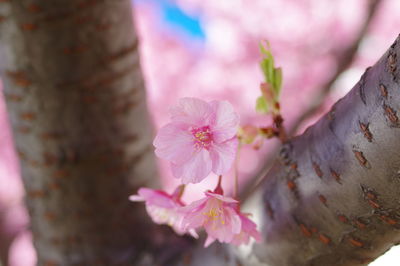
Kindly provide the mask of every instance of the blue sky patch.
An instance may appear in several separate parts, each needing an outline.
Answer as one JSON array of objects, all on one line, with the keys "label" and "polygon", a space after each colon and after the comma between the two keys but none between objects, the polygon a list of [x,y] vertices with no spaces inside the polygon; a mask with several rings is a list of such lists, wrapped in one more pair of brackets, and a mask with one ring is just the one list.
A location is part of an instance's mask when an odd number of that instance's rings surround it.
[{"label": "blue sky patch", "polygon": [[155,5],[159,8],[161,12],[161,16],[162,24],[167,28],[174,31],[178,35],[186,35],[184,37],[204,41],[206,36],[201,24],[202,24],[201,17],[198,15],[189,14],[180,8],[177,4],[170,0],[133,0],[139,3],[148,3],[150,2]]}]

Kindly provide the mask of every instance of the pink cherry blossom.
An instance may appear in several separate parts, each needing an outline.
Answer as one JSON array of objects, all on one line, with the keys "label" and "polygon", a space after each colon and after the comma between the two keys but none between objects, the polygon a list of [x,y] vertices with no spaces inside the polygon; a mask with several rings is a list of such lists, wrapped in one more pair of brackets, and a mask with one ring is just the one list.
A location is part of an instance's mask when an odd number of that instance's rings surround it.
[{"label": "pink cherry blossom", "polygon": [[156,148],[155,152],[158,157],[165,159],[171,162],[172,173],[177,178],[182,178],[183,184],[200,182],[212,172],[218,175],[225,173],[231,168],[235,158],[238,142],[236,137],[239,120],[238,116],[234,111],[232,105],[226,101],[218,101],[206,102],[202,100],[194,98],[181,98],[177,106],[170,109],[171,118],[171,122],[160,129],[153,143]]},{"label": "pink cherry blossom", "polygon": [[249,214],[239,213],[239,214],[241,221],[241,225],[242,225],[240,233],[235,235],[231,243],[237,246],[243,244],[247,245],[250,241],[250,237],[253,237],[257,242],[261,242],[261,236],[259,232],[257,231],[256,227],[257,227],[255,223],[248,218]]},{"label": "pink cherry blossom", "polygon": [[147,188],[140,188],[138,191],[138,195],[133,195],[128,198],[132,201],[144,201],[146,205],[146,209],[149,215],[152,219],[154,223],[159,224],[166,224],[173,228],[177,234],[182,235],[188,232],[194,237],[197,238],[197,233],[193,229],[185,230],[180,227],[182,217],[182,213],[176,211],[180,208],[185,206],[180,199],[182,192],[182,185],[176,189],[172,196],[161,190],[155,190]]},{"label": "pink cherry blossom", "polygon": [[185,207],[181,208],[181,212],[184,213],[182,221],[182,227],[185,229],[195,229],[203,226],[208,235],[208,237],[205,243],[205,248],[216,240],[227,243],[231,243],[236,235],[241,233],[242,221],[235,208],[238,203],[235,199],[208,191],[205,193],[206,197],[191,204]]}]

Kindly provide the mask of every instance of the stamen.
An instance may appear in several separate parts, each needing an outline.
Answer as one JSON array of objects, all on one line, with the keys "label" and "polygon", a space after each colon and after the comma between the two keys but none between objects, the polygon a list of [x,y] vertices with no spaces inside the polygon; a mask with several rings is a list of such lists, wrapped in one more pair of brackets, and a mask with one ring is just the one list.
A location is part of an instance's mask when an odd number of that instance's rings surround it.
[{"label": "stamen", "polygon": [[206,216],[206,221],[221,221],[221,222],[223,224],[226,222],[222,220],[224,218],[223,215],[222,204],[219,200],[215,199],[214,199],[209,202],[210,209],[209,207],[208,211],[203,212],[203,215]]},{"label": "stamen", "polygon": [[205,127],[197,128],[193,128],[190,130],[195,140],[195,145],[196,149],[200,149],[203,148],[208,149],[209,147],[212,143],[212,133],[209,127],[207,126],[203,126]]}]

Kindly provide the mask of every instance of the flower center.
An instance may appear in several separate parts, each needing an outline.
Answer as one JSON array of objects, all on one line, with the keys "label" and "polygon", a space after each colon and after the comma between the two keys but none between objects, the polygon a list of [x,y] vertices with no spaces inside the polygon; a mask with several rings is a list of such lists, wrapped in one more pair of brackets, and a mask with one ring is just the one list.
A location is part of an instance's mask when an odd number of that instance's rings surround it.
[{"label": "flower center", "polygon": [[[220,201],[213,199],[208,203],[211,205],[209,209],[207,211],[203,212],[204,217],[205,215],[206,222],[215,222],[220,221],[221,225],[225,225],[225,221],[223,213],[222,204]],[[215,227],[217,223],[213,223],[214,228]]]},{"label": "flower center", "polygon": [[191,129],[191,132],[194,137],[195,141],[195,144],[196,148],[204,148],[208,149],[210,146],[212,142],[212,134],[210,130],[209,126],[203,126],[205,127],[195,128]]}]

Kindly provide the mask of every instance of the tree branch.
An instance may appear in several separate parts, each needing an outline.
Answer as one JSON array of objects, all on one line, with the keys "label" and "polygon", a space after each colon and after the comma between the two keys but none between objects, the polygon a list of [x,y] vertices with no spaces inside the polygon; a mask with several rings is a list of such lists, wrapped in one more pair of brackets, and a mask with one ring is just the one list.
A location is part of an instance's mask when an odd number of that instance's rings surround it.
[{"label": "tree branch", "polygon": [[259,203],[262,208],[264,243],[254,245],[252,255],[245,257],[240,251],[229,246],[212,246],[208,251],[200,250],[191,250],[189,262],[177,265],[198,266],[206,256],[208,261],[215,262],[222,266],[240,265],[253,266],[297,266],[310,265],[341,266],[366,265],[381,255],[400,240],[400,209],[399,205],[400,185],[400,141],[400,122],[398,115],[400,108],[400,64],[398,60],[400,53],[400,36],[396,41],[384,55],[372,68],[368,68],[360,80],[349,93],[335,104],[329,112],[303,134],[286,143],[265,179],[263,197]]},{"label": "tree branch", "polygon": [[398,205],[400,190],[399,172],[400,166],[400,141],[400,122],[397,114],[400,109],[399,72],[400,67],[397,59],[400,52],[400,37],[373,68],[368,68],[360,80],[348,94],[336,103],[328,113],[302,135],[294,139],[284,146],[280,159],[275,162],[273,172],[266,177],[263,200],[265,222],[264,227],[265,244],[256,246],[256,253],[260,260],[273,266],[296,265],[365,265],[382,254],[400,240],[400,209]]}]

